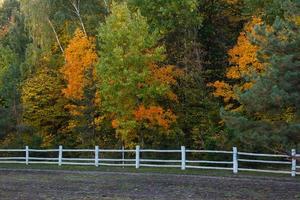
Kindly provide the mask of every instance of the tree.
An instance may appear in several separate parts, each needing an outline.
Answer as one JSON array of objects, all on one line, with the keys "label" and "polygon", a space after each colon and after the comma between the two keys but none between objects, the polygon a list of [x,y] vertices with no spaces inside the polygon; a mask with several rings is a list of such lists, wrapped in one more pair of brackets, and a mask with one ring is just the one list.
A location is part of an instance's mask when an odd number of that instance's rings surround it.
[{"label": "tree", "polygon": [[16,131],[17,126],[19,118],[18,98],[19,99],[17,86],[19,77],[18,70],[16,66],[16,56],[12,50],[6,47],[3,47],[0,43],[0,109],[1,119],[0,123],[1,131],[1,136],[5,136],[9,133]]},{"label": "tree", "polygon": [[89,136],[95,139],[96,135],[96,128],[99,124],[96,119],[100,117],[98,112],[99,102],[99,95],[96,94],[96,87],[95,64],[97,60],[97,55],[95,49],[95,41],[93,38],[87,37],[83,31],[77,29],[74,36],[71,40],[65,52],[65,58],[66,62],[61,71],[67,83],[67,87],[62,91],[65,97],[69,99],[70,103],[66,106],[69,110],[74,119],[70,121],[70,128],[79,132],[83,133],[83,138]]},{"label": "tree", "polygon": [[95,46],[94,42],[92,38],[88,38],[82,31],[76,30],[74,37],[70,41],[69,45],[66,50],[65,55],[66,64],[64,66],[61,71],[64,75],[64,77],[67,82],[67,88],[64,89],[63,92],[66,97],[72,99],[77,99],[79,100],[83,98],[84,88],[87,83],[87,79],[85,77],[86,73],[91,69],[93,70],[93,66],[97,60],[97,55],[95,51]]},{"label": "tree", "polygon": [[181,28],[189,28],[193,26],[201,24],[201,15],[198,14],[197,8],[199,4],[197,0],[169,0],[156,2],[149,0],[129,0],[129,5],[136,6],[141,10],[141,14],[147,18],[151,28],[154,29],[158,29],[162,33],[172,32],[177,30]]},{"label": "tree", "polygon": [[213,94],[217,97],[222,97],[226,105],[225,108],[228,109],[234,110],[234,109],[238,110],[242,109],[238,103],[239,99],[239,94],[251,88],[254,82],[255,76],[264,72],[264,64],[259,61],[257,57],[257,54],[260,49],[260,47],[256,45],[251,42],[251,38],[258,37],[255,32],[255,27],[262,24],[262,20],[254,16],[251,21],[246,24],[244,30],[240,34],[237,40],[237,44],[233,48],[228,51],[229,61],[232,65],[227,70],[226,75],[227,81],[217,81],[212,84],[209,84],[209,86],[214,86],[215,90]]},{"label": "tree", "polygon": [[23,79],[22,68],[22,63],[25,58],[25,49],[28,42],[27,32],[25,30],[23,17],[20,11],[20,3],[16,0],[5,0],[0,8],[0,78],[0,122],[1,136],[5,137],[9,134],[13,134],[17,133],[17,137],[19,137],[21,126],[21,114],[20,91],[20,85]]},{"label": "tree", "polygon": [[50,21],[50,17],[52,9],[50,0],[21,0],[20,2],[21,6],[21,10],[25,17],[25,22],[32,40],[33,44],[34,45],[39,48],[43,51],[45,52],[49,52],[53,41],[54,39],[52,29],[49,23]]},{"label": "tree", "polygon": [[68,114],[65,109],[64,106],[66,102],[61,96],[61,92],[63,85],[63,80],[59,73],[55,70],[52,70],[46,67],[38,69],[40,70],[30,78],[26,80],[22,87],[22,94],[21,98],[24,109],[23,110],[23,121],[24,125],[28,127],[26,132],[32,133],[32,135],[37,135],[41,140],[40,146],[45,147],[50,147],[58,144],[58,140],[57,142],[58,137],[66,123],[66,119],[68,118]]},{"label": "tree", "polygon": [[257,29],[257,33],[262,37],[255,39],[255,44],[260,47],[259,55],[259,61],[266,64],[266,69],[264,73],[255,78],[255,84],[248,90],[239,94],[239,102],[243,105],[244,113],[232,113],[224,112],[223,116],[228,126],[237,132],[240,139],[247,149],[259,149],[282,152],[293,147],[299,147],[300,140],[299,136],[300,118],[299,106],[300,98],[300,84],[299,80],[300,74],[299,65],[300,67],[299,52],[300,37],[299,14],[300,2],[287,1],[281,4],[284,7],[285,13],[283,18],[277,17],[270,29],[266,25]]},{"label": "tree", "polygon": [[272,24],[278,15],[278,17],[283,17],[285,10],[282,6],[285,1],[286,0],[267,0],[263,1],[257,0],[244,0],[244,5],[243,12],[245,15],[249,15],[251,16],[255,15],[257,16],[261,16],[263,20],[267,22],[268,24]]},{"label": "tree", "polygon": [[[27,58],[25,63],[28,68],[31,68],[29,74],[37,69],[34,68],[43,57],[56,57],[56,60],[62,59],[64,55],[64,50],[68,44],[74,33],[77,28],[81,28],[81,30],[85,32],[86,35],[96,35],[96,30],[94,27],[98,25],[99,21],[103,20],[105,13],[103,10],[102,0],[95,0],[85,1],[71,0],[67,1],[63,0],[21,0],[20,3],[22,12],[24,15],[26,27],[30,36],[31,42],[26,49]],[[93,6],[98,5],[100,6]]]},{"label": "tree", "polygon": [[146,17],[151,32],[159,32],[163,36],[159,42],[165,45],[167,54],[167,59],[169,63],[182,67],[187,67],[194,66],[201,67],[201,64],[203,53],[201,45],[198,39],[198,32],[202,26],[202,22],[203,18],[202,13],[200,13],[198,9],[199,5],[199,1],[195,0],[174,0],[156,1],[156,2],[149,0],[128,0],[129,4],[134,10],[139,9],[142,15]]},{"label": "tree", "polygon": [[156,45],[159,38],[157,34],[148,32],[150,31],[145,18],[140,15],[139,11],[131,13],[125,3],[113,4],[111,11],[113,13],[106,19],[106,23],[101,26],[99,30],[100,61],[97,67],[97,73],[100,80],[99,87],[103,109],[113,117],[112,125],[116,130],[118,138],[127,145],[131,145],[138,141],[142,143],[144,138],[143,135],[138,135],[137,128],[141,129],[156,126],[168,129],[171,124],[175,121],[175,115],[167,108],[162,108],[157,99],[162,98],[172,99],[176,98],[171,89],[171,85],[176,84],[175,76],[180,72],[173,66],[160,66],[160,62],[164,61],[164,48]]},{"label": "tree", "polygon": [[186,72],[179,78],[178,83],[175,89],[178,99],[178,104],[174,105],[174,109],[177,114],[178,127],[182,130],[183,138],[178,145],[183,144],[189,148],[200,149],[215,149],[219,148],[223,149],[228,147],[229,135],[227,134],[227,130],[219,115],[220,105],[208,89],[205,82],[205,73],[197,68],[192,71]]},{"label": "tree", "polygon": [[203,18],[202,25],[198,32],[198,38],[203,53],[202,60],[202,70],[205,70],[207,78],[206,82],[212,82],[219,79],[222,75],[228,65],[228,56],[227,51],[235,45],[237,37],[243,28],[244,23],[248,21],[249,17],[244,15],[242,11],[244,6],[243,0],[199,0],[198,12],[201,13]]}]

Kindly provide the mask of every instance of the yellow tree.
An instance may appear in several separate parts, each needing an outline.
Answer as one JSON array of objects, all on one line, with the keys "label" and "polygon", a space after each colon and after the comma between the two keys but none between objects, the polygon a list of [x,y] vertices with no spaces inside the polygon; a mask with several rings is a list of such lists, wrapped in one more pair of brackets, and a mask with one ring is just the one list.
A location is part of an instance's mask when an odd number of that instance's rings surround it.
[{"label": "yellow tree", "polygon": [[47,66],[41,66],[39,70],[31,77],[26,80],[23,84],[21,88],[21,100],[23,108],[23,116],[22,121],[24,125],[31,128],[36,132],[35,136],[41,139],[39,145],[46,147],[50,147],[55,144],[58,134],[65,125],[65,120],[68,115],[64,108],[66,101],[61,95],[61,90],[63,86],[63,81],[60,73],[55,70],[51,69]]}]

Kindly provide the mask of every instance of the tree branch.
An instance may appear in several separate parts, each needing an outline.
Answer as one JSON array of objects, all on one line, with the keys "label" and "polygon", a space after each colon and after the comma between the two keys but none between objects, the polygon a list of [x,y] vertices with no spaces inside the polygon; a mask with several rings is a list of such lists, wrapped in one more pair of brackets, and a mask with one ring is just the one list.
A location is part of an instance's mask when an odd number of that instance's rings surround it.
[{"label": "tree branch", "polygon": [[49,18],[47,18],[48,22],[49,23],[51,27],[53,32],[55,35],[56,40],[62,53],[63,54],[64,54],[64,50],[62,46],[57,33],[53,24]]},{"label": "tree branch", "polygon": [[[75,11],[74,12],[77,16],[80,22],[82,28],[85,35],[86,37],[87,35],[86,30],[81,16],[80,11],[80,10],[79,6],[80,0],[76,0],[78,1],[74,0],[72,1],[70,0],[71,5],[72,5]],[[77,1],[77,6],[76,4]]]}]

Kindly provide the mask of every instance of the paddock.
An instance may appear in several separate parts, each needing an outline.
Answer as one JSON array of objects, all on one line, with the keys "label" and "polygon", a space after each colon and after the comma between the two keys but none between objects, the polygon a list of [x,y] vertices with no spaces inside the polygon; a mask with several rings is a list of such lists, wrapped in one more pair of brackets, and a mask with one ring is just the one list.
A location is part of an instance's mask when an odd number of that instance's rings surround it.
[{"label": "paddock", "polygon": [[249,200],[257,199],[262,200],[266,199],[275,200],[284,200],[300,199],[300,182],[298,178],[282,176],[277,177],[271,176],[266,176],[234,175],[230,173],[226,175],[190,174],[155,173],[147,172],[141,173],[121,171],[108,172],[102,171],[80,171],[44,169],[40,170],[36,169],[2,169],[0,171],[0,199],[5,200],[20,199],[24,200],[41,199],[61,199],[92,200],[96,199],[111,200],[118,200],[122,199],[129,200],[137,199],[146,200],[158,199],[162,200],[167,199],[184,199],[195,200],[203,199],[207,200],[214,199],[228,199],[233,200],[238,199]]}]

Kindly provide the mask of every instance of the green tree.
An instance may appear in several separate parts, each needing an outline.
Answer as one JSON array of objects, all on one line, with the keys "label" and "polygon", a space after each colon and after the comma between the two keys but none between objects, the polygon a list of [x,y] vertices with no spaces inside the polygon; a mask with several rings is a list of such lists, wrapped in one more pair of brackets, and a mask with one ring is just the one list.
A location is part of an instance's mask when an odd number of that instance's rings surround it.
[{"label": "green tree", "polygon": [[99,87],[99,92],[101,96],[101,102],[103,109],[111,115],[113,120],[112,125],[117,131],[118,138],[126,143],[126,145],[130,145],[139,140],[142,144],[144,136],[138,135],[137,126],[147,120],[149,126],[157,125],[165,128],[169,128],[169,123],[174,122],[175,115],[169,110],[161,107],[156,99],[173,95],[170,85],[175,83],[173,75],[177,71],[172,67],[159,67],[158,64],[164,60],[164,48],[161,46],[157,46],[158,35],[149,32],[149,28],[145,18],[138,12],[130,12],[125,3],[113,4],[111,11],[112,13],[106,20],[105,24],[101,26],[99,31],[100,61],[97,67],[97,73],[100,80]]},{"label": "green tree", "polygon": [[299,20],[300,2],[287,1],[281,4],[285,9],[285,13],[283,18],[277,17],[272,26],[271,29],[266,26],[256,29],[261,39],[256,39],[255,44],[260,46],[259,57],[261,62],[266,64],[266,72],[256,78],[255,83],[252,88],[239,95],[239,100],[243,106],[245,112],[236,114],[224,113],[224,118],[228,126],[234,129],[247,149],[266,149],[270,151],[284,151],[292,147],[299,146],[300,142],[299,132],[300,130],[300,111],[299,107],[300,97],[300,72],[299,68],[300,64],[299,56],[300,42],[300,25]]},{"label": "green tree", "polygon": [[157,31],[163,36],[160,42],[166,46],[167,56],[168,62],[178,66],[184,67],[195,66],[200,67],[203,52],[201,46],[201,44],[198,39],[198,33],[202,25],[203,15],[198,11],[199,1],[195,0],[166,0],[162,1],[140,0],[129,0],[129,5],[134,8],[138,8],[143,16],[145,16],[149,24],[150,30],[153,32]]},{"label": "green tree", "polygon": [[27,34],[24,28],[24,22],[23,17],[20,11],[20,3],[16,0],[5,0],[0,8],[0,69],[0,97],[1,101],[0,106],[0,116],[1,120],[0,124],[2,136],[14,133],[19,133],[21,128],[21,114],[20,93],[19,89],[23,78],[22,73],[22,63],[25,58],[25,49],[28,42]]},{"label": "green tree", "polygon": [[285,9],[283,6],[283,2],[284,4],[285,0],[266,0],[262,1],[258,0],[244,0],[244,2],[243,13],[246,15],[254,16],[253,15],[262,17],[267,23],[273,23],[277,16],[282,17],[283,17],[284,13],[285,13]]},{"label": "green tree", "polygon": [[219,111],[220,105],[214,98],[210,92],[207,88],[205,82],[205,75],[202,71],[193,69],[195,70],[187,72],[180,78],[178,86],[176,86],[175,90],[178,97],[179,103],[174,106],[175,111],[178,117],[178,127],[182,130],[184,137],[180,142],[190,148],[201,149],[206,149],[227,148],[228,139],[227,141],[228,135],[219,115]]},{"label": "green tree", "polygon": [[1,134],[2,136],[12,132],[16,131],[17,126],[19,117],[19,105],[18,101],[19,99],[17,85],[19,76],[16,65],[15,60],[16,60],[16,56],[13,51],[6,47],[0,46],[0,106],[1,122],[0,120]]},{"label": "green tree", "polygon": [[149,0],[129,0],[129,4],[137,7],[141,10],[141,14],[147,18],[151,28],[154,29],[158,29],[162,33],[172,32],[177,30],[181,28],[188,28],[192,26],[199,25],[201,22],[201,16],[197,10],[199,4],[197,0],[174,0],[156,1],[156,2]]}]

